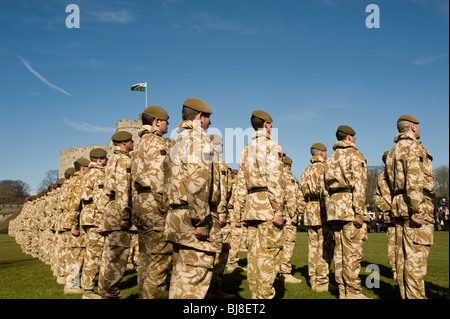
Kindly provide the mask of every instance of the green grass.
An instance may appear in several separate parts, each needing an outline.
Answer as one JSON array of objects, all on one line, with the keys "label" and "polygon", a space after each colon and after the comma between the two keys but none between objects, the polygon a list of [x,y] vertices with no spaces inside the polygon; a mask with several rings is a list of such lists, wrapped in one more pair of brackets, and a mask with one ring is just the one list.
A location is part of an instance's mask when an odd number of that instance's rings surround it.
[{"label": "green grass", "polygon": [[[80,299],[82,295],[63,295],[63,286],[57,284],[48,265],[46,265],[37,259],[23,253],[13,238],[5,234],[0,234],[0,299]],[[366,243],[360,276],[362,280],[363,291],[367,296],[379,299],[396,299],[400,298],[397,285],[392,276],[387,258],[387,237],[385,233],[371,233]],[[425,278],[427,297],[431,299],[449,299],[449,232],[436,232],[434,244],[431,248],[428,264],[428,270]],[[307,271],[307,233],[298,233],[294,254],[291,261],[293,265],[293,275],[303,280],[302,284],[285,284],[278,280],[275,281],[276,298],[291,299],[335,299],[336,295],[326,292],[318,293],[311,290],[308,284]],[[223,280],[223,291],[235,294],[240,298],[249,299],[250,295],[246,278],[246,273],[232,272],[234,273],[225,272]],[[127,271],[120,287],[124,298],[137,298],[137,279],[135,271]],[[370,264],[378,265],[380,272],[380,288],[366,289],[365,282],[370,273],[366,273],[366,267]],[[244,266],[246,265],[246,253],[240,252],[241,259],[239,263]],[[333,279],[333,266],[330,274]]]}]

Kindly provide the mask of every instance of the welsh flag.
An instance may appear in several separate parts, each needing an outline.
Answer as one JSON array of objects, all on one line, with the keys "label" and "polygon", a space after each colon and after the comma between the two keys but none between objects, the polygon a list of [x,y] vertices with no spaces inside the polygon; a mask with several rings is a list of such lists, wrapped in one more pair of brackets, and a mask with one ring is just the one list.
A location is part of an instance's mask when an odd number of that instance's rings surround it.
[{"label": "welsh flag", "polygon": [[147,82],[143,83],[139,83],[132,86],[131,89],[133,91],[138,91],[145,92],[147,87]]}]

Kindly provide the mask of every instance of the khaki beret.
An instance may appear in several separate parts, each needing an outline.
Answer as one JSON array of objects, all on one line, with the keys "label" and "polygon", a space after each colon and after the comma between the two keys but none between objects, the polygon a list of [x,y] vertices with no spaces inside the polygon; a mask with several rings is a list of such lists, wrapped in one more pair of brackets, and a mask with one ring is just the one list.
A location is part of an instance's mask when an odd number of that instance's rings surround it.
[{"label": "khaki beret", "polygon": [[231,174],[233,174],[237,175],[238,174],[238,170],[236,169],[232,169],[231,172]]},{"label": "khaki beret", "polygon": [[87,166],[85,167],[89,166],[90,161],[88,159],[84,158],[80,158],[76,160],[77,163],[83,166]]},{"label": "khaki beret", "polygon": [[256,110],[252,112],[252,116],[253,116],[257,117],[263,120],[268,123],[272,123],[273,122],[272,118],[267,112],[260,110]]},{"label": "khaki beret", "polygon": [[292,159],[290,157],[286,156],[283,158],[283,163],[286,164],[292,164]]},{"label": "khaki beret", "polygon": [[58,187],[62,185],[64,183],[65,179],[66,178],[59,178],[56,182],[56,183]]},{"label": "khaki beret", "polygon": [[99,158],[106,157],[107,153],[105,149],[100,148],[96,148],[90,151],[90,157],[97,158]]},{"label": "khaki beret", "polygon": [[64,174],[65,175],[69,176],[73,175],[76,171],[74,167],[71,167],[67,169],[66,170]]},{"label": "khaki beret", "polygon": [[186,107],[190,108],[199,112],[212,114],[213,112],[212,110],[206,102],[198,98],[188,98],[188,99],[184,101],[183,106]]},{"label": "khaki beret", "polygon": [[48,187],[49,191],[51,189],[55,189],[59,186],[55,183],[51,183]]},{"label": "khaki beret", "polygon": [[214,144],[219,145],[217,144],[222,144],[222,137],[219,137],[221,136],[215,134],[211,134],[210,136],[209,134],[210,141]]},{"label": "khaki beret", "polygon": [[310,149],[316,149],[322,151],[327,151],[327,149],[325,145],[321,143],[316,143],[312,145]]},{"label": "khaki beret", "polygon": [[417,124],[419,124],[419,120],[415,117],[412,115],[404,114],[406,115],[403,115],[399,117],[397,122],[403,121],[407,121]]},{"label": "khaki beret", "polygon": [[345,125],[342,125],[338,127],[337,132],[341,132],[346,134],[354,136],[355,135],[356,135],[355,131],[350,127]]},{"label": "khaki beret", "polygon": [[132,139],[132,134],[126,131],[118,131],[111,137],[111,141],[112,140],[116,142],[128,141],[128,140]]},{"label": "khaki beret", "polygon": [[144,111],[144,113],[154,118],[162,120],[168,120],[169,118],[169,116],[165,109],[159,106],[148,106]]}]

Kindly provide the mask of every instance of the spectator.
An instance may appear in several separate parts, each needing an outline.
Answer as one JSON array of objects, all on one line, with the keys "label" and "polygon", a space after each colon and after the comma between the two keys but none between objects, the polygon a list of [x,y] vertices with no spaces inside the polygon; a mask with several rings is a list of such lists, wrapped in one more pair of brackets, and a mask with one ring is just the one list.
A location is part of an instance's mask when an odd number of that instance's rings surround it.
[{"label": "spectator", "polygon": [[445,211],[445,207],[449,208],[447,207],[449,207],[448,202],[445,197],[442,197],[442,199],[439,203],[439,207],[442,208],[443,211]]},{"label": "spectator", "polygon": [[384,230],[384,219],[383,214],[379,213],[378,216],[377,222],[376,224],[377,228],[377,232],[385,231]]},{"label": "spectator", "polygon": [[444,212],[444,231],[449,231],[449,208],[447,207],[445,207]]}]

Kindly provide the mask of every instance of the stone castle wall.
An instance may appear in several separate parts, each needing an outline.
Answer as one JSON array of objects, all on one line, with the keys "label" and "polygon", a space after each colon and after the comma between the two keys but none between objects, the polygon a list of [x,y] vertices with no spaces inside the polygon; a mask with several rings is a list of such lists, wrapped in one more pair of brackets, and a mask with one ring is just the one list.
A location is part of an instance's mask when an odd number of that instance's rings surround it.
[{"label": "stone castle wall", "polygon": [[[76,146],[60,151],[59,158],[59,178],[64,177],[64,173],[67,168],[72,167],[77,158],[83,157],[89,159],[89,154],[92,149],[97,148],[104,148],[108,154],[108,158],[111,158],[113,155],[114,146],[111,140],[108,140],[106,145],[98,145],[98,144],[86,146],[76,147]],[[127,131],[132,133],[135,144],[139,141],[138,131],[142,127],[142,123],[141,114],[139,114],[137,122],[133,119],[129,120],[124,119],[117,122],[116,127],[116,131]]]}]

